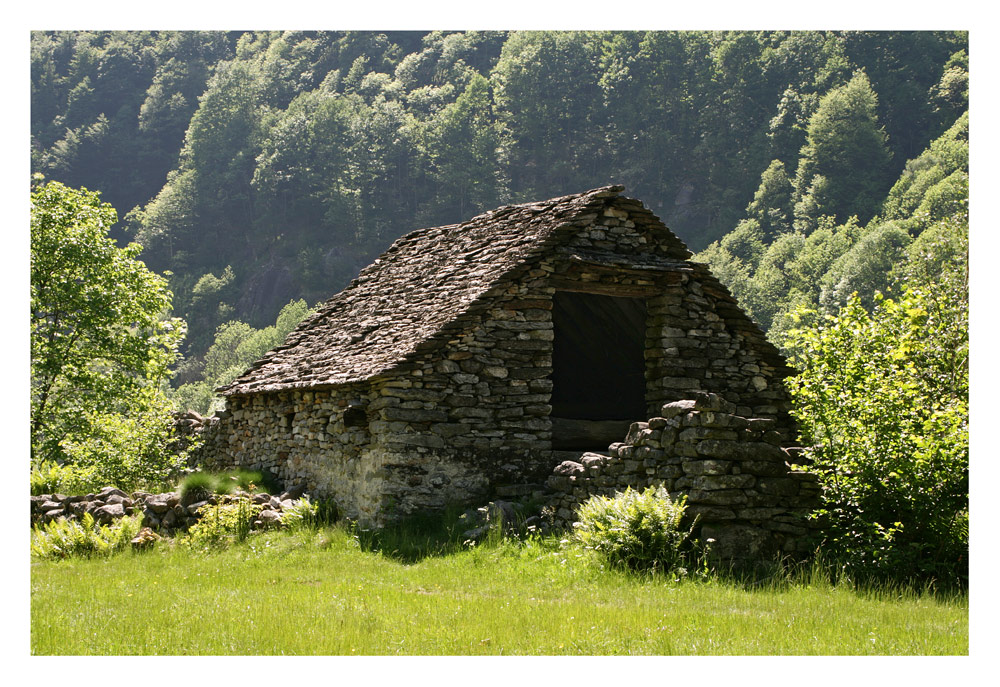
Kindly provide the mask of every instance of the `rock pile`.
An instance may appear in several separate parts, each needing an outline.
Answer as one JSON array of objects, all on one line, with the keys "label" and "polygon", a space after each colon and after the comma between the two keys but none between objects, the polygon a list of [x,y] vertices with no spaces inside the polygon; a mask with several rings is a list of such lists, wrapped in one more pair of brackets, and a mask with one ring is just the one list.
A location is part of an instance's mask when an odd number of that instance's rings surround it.
[{"label": "rock pile", "polygon": [[554,526],[572,526],[576,507],[592,495],[610,496],[627,488],[639,489],[660,484],[675,498],[687,495],[687,514],[699,517],[697,530],[702,540],[713,539],[712,554],[718,559],[737,562],[763,559],[779,553],[793,555],[806,553],[811,524],[803,517],[818,504],[819,487],[815,475],[791,469],[789,452],[780,446],[781,436],[770,419],[750,419],[735,415],[735,406],[715,394],[708,393],[663,405],[661,416],[632,424],[625,441],[609,446],[609,455],[583,453],[578,460],[560,462],[547,481],[555,495],[548,506]]},{"label": "rock pile", "polygon": [[201,516],[200,509],[207,505],[228,504],[244,497],[262,508],[253,525],[259,529],[281,524],[283,512],[294,506],[304,494],[302,486],[287,490],[276,496],[265,493],[249,494],[239,491],[231,495],[210,495],[203,499],[188,503],[183,501],[179,492],[170,492],[154,494],[138,491],[131,494],[110,486],[95,494],[68,496],[58,494],[31,496],[31,523],[47,523],[59,518],[78,519],[89,512],[97,524],[110,524],[121,518],[141,513],[145,527],[162,532],[185,530],[197,522]]}]

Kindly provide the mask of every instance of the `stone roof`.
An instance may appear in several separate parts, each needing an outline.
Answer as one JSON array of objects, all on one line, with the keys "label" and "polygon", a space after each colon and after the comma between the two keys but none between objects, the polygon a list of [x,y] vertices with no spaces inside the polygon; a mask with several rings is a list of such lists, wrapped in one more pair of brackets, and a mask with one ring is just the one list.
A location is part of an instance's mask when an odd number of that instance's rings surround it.
[{"label": "stone roof", "polygon": [[628,209],[636,223],[665,233],[671,259],[686,260],[692,253],[648,210],[637,201],[618,196],[623,186],[610,186],[533,203],[501,207],[458,224],[416,230],[400,238],[341,292],[331,298],[287,336],[285,343],[271,351],[235,380],[217,391],[225,395],[240,395],[336,385],[361,381],[392,369],[447,330],[456,320],[483,305],[492,291],[498,292],[564,236],[591,222],[609,201]]}]

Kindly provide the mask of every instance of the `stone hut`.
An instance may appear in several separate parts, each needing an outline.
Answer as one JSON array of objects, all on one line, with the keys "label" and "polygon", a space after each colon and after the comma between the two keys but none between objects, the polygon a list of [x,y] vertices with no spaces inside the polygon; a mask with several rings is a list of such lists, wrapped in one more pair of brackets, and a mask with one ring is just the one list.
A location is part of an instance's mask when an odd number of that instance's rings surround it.
[{"label": "stone hut", "polygon": [[766,418],[787,439],[793,429],[782,379],[791,372],[780,355],[704,265],[691,262],[688,248],[638,200],[621,196],[622,186],[612,186],[538,202],[502,207],[458,224],[417,230],[401,238],[249,370],[221,391],[228,407],[206,438],[204,453],[214,463],[268,469],[286,483],[305,483],[313,496],[332,497],[346,514],[372,526],[415,511],[527,492],[541,484],[563,461],[623,440],[633,421],[659,416],[662,405],[708,392],[724,397],[741,417]]}]

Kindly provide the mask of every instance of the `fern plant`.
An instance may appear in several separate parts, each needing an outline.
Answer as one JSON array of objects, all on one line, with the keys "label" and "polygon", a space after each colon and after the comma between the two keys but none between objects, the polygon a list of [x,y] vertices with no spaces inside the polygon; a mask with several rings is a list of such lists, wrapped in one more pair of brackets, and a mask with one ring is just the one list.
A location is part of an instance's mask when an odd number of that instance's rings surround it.
[{"label": "fern plant", "polygon": [[69,465],[60,465],[54,461],[43,461],[32,465],[30,476],[30,487],[32,495],[63,493],[68,494],[85,494],[89,491],[97,491],[103,486],[94,468],[85,468]]},{"label": "fern plant", "polygon": [[246,498],[235,498],[230,503],[204,506],[198,511],[201,519],[189,529],[189,543],[196,546],[222,546],[233,540],[242,542],[249,536],[253,522],[261,510],[261,506],[252,503]]},{"label": "fern plant", "polygon": [[85,513],[79,521],[60,518],[43,525],[35,525],[32,529],[30,548],[32,554],[42,558],[66,558],[76,556],[105,556],[125,550],[141,528],[142,515],[122,518],[112,525],[97,525],[91,513]]},{"label": "fern plant", "polygon": [[575,537],[585,548],[597,551],[611,566],[634,570],[657,570],[675,574],[686,574],[690,554],[695,553],[696,545],[692,538],[693,522],[686,529],[683,525],[686,496],[673,501],[664,488],[651,486],[640,492],[629,488],[613,497],[593,496],[579,507]]}]

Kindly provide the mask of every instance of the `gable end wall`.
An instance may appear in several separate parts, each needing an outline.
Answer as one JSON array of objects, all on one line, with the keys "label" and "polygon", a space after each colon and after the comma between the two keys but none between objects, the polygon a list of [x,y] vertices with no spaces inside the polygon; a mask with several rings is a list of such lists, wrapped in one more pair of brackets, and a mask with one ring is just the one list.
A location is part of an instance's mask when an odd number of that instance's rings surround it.
[{"label": "gable end wall", "polygon": [[[414,512],[489,499],[500,486],[512,493],[542,485],[557,462],[551,450],[552,298],[557,289],[647,297],[646,357],[648,410],[651,417],[664,403],[685,398],[698,391],[714,391],[734,403],[744,416],[775,418],[781,428],[791,429],[780,371],[759,352],[755,335],[738,316],[732,316],[729,294],[695,264],[680,265],[675,269],[629,269],[581,261],[578,256],[607,256],[615,264],[632,258],[641,263],[678,263],[683,245],[655,228],[656,220],[633,201],[615,198],[603,210],[577,218],[560,244],[525,266],[406,361],[365,383],[318,390],[230,397],[229,412],[203,452],[221,464],[270,469],[285,483],[305,483],[313,497],[334,498],[346,515],[376,526]],[[367,427],[348,426],[344,413],[351,407],[364,409]]]}]

